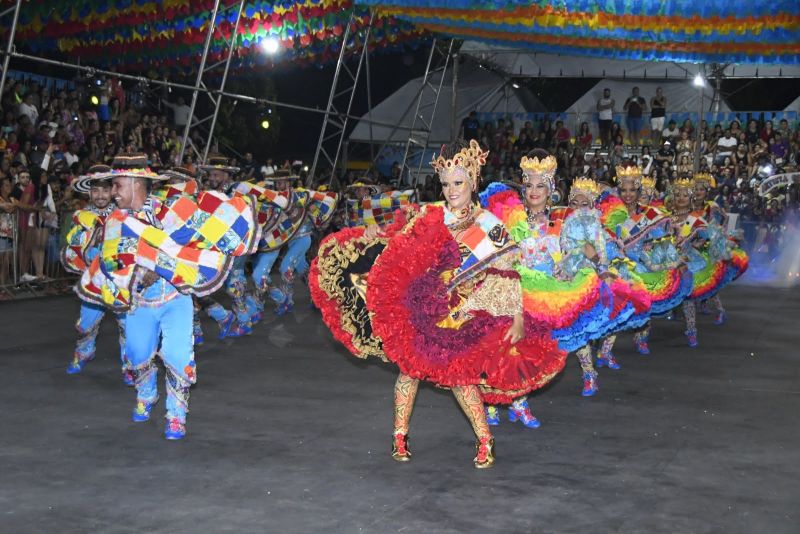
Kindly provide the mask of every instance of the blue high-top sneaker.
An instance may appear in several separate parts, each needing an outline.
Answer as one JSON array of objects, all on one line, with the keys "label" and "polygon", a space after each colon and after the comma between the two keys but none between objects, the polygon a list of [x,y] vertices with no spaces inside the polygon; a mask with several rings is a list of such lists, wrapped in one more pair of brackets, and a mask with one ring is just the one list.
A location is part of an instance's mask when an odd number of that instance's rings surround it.
[{"label": "blue high-top sneaker", "polygon": [[72,375],[80,373],[88,362],[89,360],[81,360],[76,357],[74,357],[72,361],[68,364],[66,371],[67,374]]},{"label": "blue high-top sneaker", "polygon": [[582,396],[586,397],[594,395],[598,390],[597,381],[597,373],[593,371],[587,371],[583,373],[583,385]]},{"label": "blue high-top sneaker", "polygon": [[151,403],[142,401],[138,401],[132,413],[132,422],[143,422],[148,421],[150,417],[151,411],[155,403]]},{"label": "blue high-top sneaker", "polygon": [[486,406],[486,421],[489,426],[498,426],[500,423],[500,416],[499,409],[495,405]]},{"label": "blue high-top sneaker", "polygon": [[693,348],[698,346],[697,334],[697,330],[687,330],[685,333],[687,339],[687,343],[689,347]]},{"label": "blue high-top sneaker", "polygon": [[228,312],[227,316],[220,324],[220,331],[218,337],[221,340],[227,338],[235,322],[235,316],[232,312]]},{"label": "blue high-top sneaker", "polygon": [[539,428],[541,424],[538,419],[531,414],[527,400],[521,401],[514,401],[509,408],[508,413],[509,421],[512,422],[521,421],[526,428]]},{"label": "blue high-top sneaker", "polygon": [[165,438],[168,440],[179,440],[184,438],[186,434],[186,426],[185,422],[183,422],[176,418],[171,418],[167,420],[165,428]]}]

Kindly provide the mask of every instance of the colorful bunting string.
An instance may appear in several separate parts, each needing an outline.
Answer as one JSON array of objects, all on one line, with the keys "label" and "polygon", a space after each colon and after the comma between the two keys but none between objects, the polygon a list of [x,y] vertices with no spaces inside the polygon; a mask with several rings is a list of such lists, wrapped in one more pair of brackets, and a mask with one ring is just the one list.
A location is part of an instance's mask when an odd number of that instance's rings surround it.
[{"label": "colorful bunting string", "polygon": [[499,2],[466,0],[438,1],[397,0],[392,2],[361,0],[360,4],[376,7],[380,15],[401,19],[432,32],[508,46],[524,47],[543,52],[616,58],[699,62],[800,64],[800,3],[795,0],[712,0],[705,2],[690,0],[552,0]]}]

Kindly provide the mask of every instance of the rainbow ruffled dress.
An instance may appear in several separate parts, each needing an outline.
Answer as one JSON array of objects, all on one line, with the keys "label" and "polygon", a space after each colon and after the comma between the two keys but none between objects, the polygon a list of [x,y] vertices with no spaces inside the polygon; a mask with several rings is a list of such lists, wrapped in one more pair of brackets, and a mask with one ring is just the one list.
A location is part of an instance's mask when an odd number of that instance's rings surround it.
[{"label": "rainbow ruffled dress", "polygon": [[746,253],[725,236],[721,228],[715,224],[709,224],[703,216],[704,209],[689,213],[685,219],[673,227],[673,232],[681,245],[680,249],[692,275],[693,281],[692,290],[688,298],[695,300],[703,300],[713,297],[724,287],[746,271],[749,261]]},{"label": "rainbow ruffled dress", "polygon": [[682,303],[691,293],[693,284],[691,275],[678,268],[680,259],[669,232],[670,228],[670,217],[660,209],[652,206],[640,206],[636,214],[631,215],[620,198],[605,192],[598,201],[597,205],[600,212],[600,219],[608,234],[608,255],[611,260],[611,265],[625,278],[631,280],[640,280],[651,297],[651,315],[659,315],[667,313]]},{"label": "rainbow ruffled dress", "polygon": [[[628,322],[638,315],[647,315],[649,300],[643,289],[619,279],[605,283],[582,254],[583,243],[591,242],[601,254],[604,247],[596,241],[603,238],[599,225],[586,224],[586,218],[570,217],[571,211],[563,208],[551,211],[547,225],[531,227],[524,207],[517,192],[504,184],[492,183],[481,195],[481,203],[502,220],[512,238],[519,244],[524,260],[515,268],[520,274],[523,291],[523,305],[526,317],[549,326],[553,337],[564,351],[573,351],[620,329],[635,326],[640,321]],[[562,251],[562,234],[565,238],[566,255]]]}]

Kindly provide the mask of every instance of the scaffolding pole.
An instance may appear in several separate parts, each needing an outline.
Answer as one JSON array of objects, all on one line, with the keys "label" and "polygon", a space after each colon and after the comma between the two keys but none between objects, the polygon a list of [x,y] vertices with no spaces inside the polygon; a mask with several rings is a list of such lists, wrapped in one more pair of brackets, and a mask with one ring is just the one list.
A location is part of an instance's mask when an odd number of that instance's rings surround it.
[{"label": "scaffolding pole", "polygon": [[[7,74],[10,62],[14,49],[14,42],[22,0],[17,0],[13,10],[13,18],[5,53],[3,64],[2,72],[0,75],[0,94],[2,96],[7,77]],[[2,15],[4,16],[8,14],[9,10],[5,10]]]},{"label": "scaffolding pole", "polygon": [[[424,153],[428,146],[432,127],[435,117],[439,99],[449,63],[451,59],[454,40],[450,39],[447,50],[444,54],[440,78],[437,86],[431,82],[431,66],[437,47],[436,41],[434,41],[428,60],[425,74],[419,94],[409,137],[406,143],[404,155],[402,160],[399,180],[402,184],[405,177],[408,176],[410,186],[416,187],[417,181],[423,165]],[[411,176],[411,170],[408,166],[409,156],[414,157],[419,155],[419,160],[416,175]],[[432,100],[425,101],[426,89],[432,94]],[[422,123],[423,128],[417,128],[418,121]]]},{"label": "scaffolding pole", "polygon": [[[221,81],[219,91],[224,92],[228,76],[230,64],[232,58],[235,50],[237,39],[238,30],[245,2],[245,0],[241,0],[239,4],[237,16],[228,46],[228,53],[224,63],[224,69]],[[217,96],[215,100],[209,93],[209,95],[214,103],[214,110],[209,128],[207,141],[202,156],[202,162],[206,163],[213,140],[214,132],[222,100],[222,96]],[[219,62],[208,69],[209,71],[219,65]]]},{"label": "scaffolding pole", "polygon": [[[371,13],[370,22],[365,31],[365,35],[355,74],[347,67],[345,54],[347,46],[355,21],[355,12],[351,12],[347,27],[343,35],[340,51],[335,70],[325,114],[312,164],[305,184],[310,185],[315,178],[321,155],[332,168],[331,181],[335,174],[337,165],[340,157],[346,129],[363,64],[368,53],[368,45],[375,14]],[[337,103],[345,98],[347,103],[345,112],[340,115]],[[349,79],[344,82],[345,86],[340,89],[340,78],[343,71]],[[341,120],[331,119],[333,115],[344,116]],[[329,148],[335,146],[335,150],[331,152]]]},{"label": "scaffolding pole", "polygon": [[216,26],[216,20],[219,9],[220,0],[215,0],[211,15],[209,19],[207,33],[195,83],[193,89],[190,107],[187,122],[184,128],[180,152],[178,156],[178,161],[183,162],[184,157],[189,137],[190,130],[193,122],[195,109],[198,95],[202,87],[202,81],[209,49]]}]

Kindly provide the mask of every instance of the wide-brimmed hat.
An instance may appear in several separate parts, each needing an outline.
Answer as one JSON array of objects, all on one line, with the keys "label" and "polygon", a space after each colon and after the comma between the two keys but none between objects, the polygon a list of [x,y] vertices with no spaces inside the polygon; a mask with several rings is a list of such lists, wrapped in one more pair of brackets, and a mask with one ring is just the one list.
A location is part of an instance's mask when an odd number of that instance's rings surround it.
[{"label": "wide-brimmed hat", "polygon": [[182,166],[174,166],[170,169],[165,170],[161,173],[169,179],[175,179],[187,181],[196,179],[196,175],[192,170]]},{"label": "wide-brimmed hat", "polygon": [[74,180],[71,185],[72,189],[79,193],[88,194],[91,188],[92,184],[99,182],[108,182],[110,185],[112,167],[102,164],[92,166],[88,169],[87,174],[80,176]]},{"label": "wide-brimmed hat", "polygon": [[347,186],[348,189],[367,188],[373,196],[381,194],[381,188],[377,185],[368,181],[362,179],[355,182]]},{"label": "wide-brimmed hat", "polygon": [[232,174],[238,173],[241,168],[230,165],[230,161],[227,157],[220,155],[213,155],[208,157],[208,163],[198,166],[198,168],[204,171],[218,170]]},{"label": "wide-brimmed hat", "polygon": [[148,166],[147,154],[120,154],[114,158],[111,167],[104,165],[95,165],[89,169],[89,173],[85,176],[80,177],[76,180],[84,190],[79,190],[77,186],[73,185],[76,191],[83,192],[88,192],[92,182],[106,180],[110,180],[116,177],[129,177],[146,179],[154,182],[167,181],[167,177],[156,172]]}]

